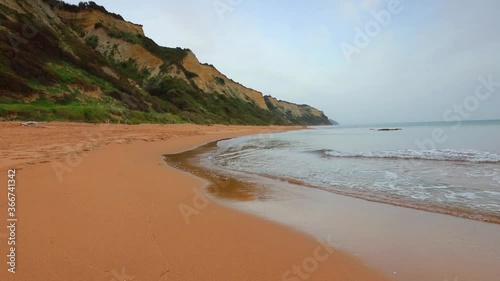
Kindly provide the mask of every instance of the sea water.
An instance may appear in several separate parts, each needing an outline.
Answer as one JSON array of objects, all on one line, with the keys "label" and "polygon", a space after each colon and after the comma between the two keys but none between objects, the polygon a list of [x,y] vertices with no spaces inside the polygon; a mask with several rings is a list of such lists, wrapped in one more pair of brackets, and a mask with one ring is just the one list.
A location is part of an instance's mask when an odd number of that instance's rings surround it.
[{"label": "sea water", "polygon": [[480,220],[498,222],[500,218],[500,121],[472,121],[460,123],[420,123],[314,127],[304,130],[275,134],[256,135],[221,141],[217,144],[218,148],[209,155],[211,165],[229,171],[303,182],[307,186],[321,189],[325,191],[391,204],[445,213]]}]

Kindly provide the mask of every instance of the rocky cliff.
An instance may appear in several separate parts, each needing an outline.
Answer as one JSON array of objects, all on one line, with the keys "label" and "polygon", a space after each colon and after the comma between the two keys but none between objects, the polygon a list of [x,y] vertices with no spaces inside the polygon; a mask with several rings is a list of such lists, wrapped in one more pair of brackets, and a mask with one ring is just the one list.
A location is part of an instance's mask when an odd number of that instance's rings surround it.
[{"label": "rocky cliff", "polygon": [[54,0],[34,0],[28,1],[0,0],[0,119],[13,119],[73,120],[78,121],[99,122],[107,120],[133,123],[142,122],[181,122],[239,124],[286,124],[319,125],[330,124],[328,119],[321,111],[306,105],[300,105],[278,100],[237,83],[218,71],[214,66],[200,63],[193,52],[188,49],[162,47],[146,36],[141,26],[124,20],[122,16],[110,12],[93,2],[81,3],[77,6]]},{"label": "rocky cliff", "polygon": [[[279,100],[271,96],[265,96],[264,98],[269,109],[281,114],[288,120],[295,124],[307,125],[310,124],[326,125],[330,125],[330,121],[328,119],[323,112],[317,109],[307,105],[300,105],[292,103],[285,101]],[[324,121],[328,120],[328,123]]]}]

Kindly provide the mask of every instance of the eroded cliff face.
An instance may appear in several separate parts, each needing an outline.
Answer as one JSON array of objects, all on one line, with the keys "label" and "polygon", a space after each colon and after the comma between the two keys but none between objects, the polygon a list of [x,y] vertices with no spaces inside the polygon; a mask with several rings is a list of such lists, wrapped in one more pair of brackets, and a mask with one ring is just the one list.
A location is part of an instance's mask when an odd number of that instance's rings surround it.
[{"label": "eroded cliff face", "polygon": [[[328,118],[320,111],[309,106],[295,104],[281,101],[244,86],[227,77],[211,65],[200,63],[195,54],[187,49],[161,47],[145,35],[141,25],[129,22],[93,2],[86,2],[76,6],[57,0],[34,0],[28,1],[2,0],[0,4],[4,6],[1,11],[11,24],[22,20],[17,12],[33,19],[33,25],[37,26],[45,33],[42,42],[34,42],[40,45],[52,40],[53,45],[59,45],[60,50],[51,50],[51,46],[39,52],[27,47],[26,54],[39,55],[41,66],[47,73],[47,88],[37,87],[37,97],[49,97],[50,82],[59,77],[70,81],[60,81],[59,87],[65,88],[64,83],[68,84],[70,90],[63,90],[59,96],[66,97],[74,92],[99,92],[99,98],[104,101],[106,96],[113,97],[130,109],[151,112],[171,112],[194,122],[204,122],[200,117],[207,118],[209,124],[221,120],[233,123],[249,122],[259,124],[292,124],[315,125],[329,124]],[[23,76],[22,70],[14,70],[4,75],[13,75],[29,89],[33,83]],[[77,73],[80,66],[85,79],[76,77],[69,79],[66,72]],[[50,59],[53,53],[64,53],[57,59]],[[105,80],[98,83],[92,83],[93,76]],[[16,89],[16,85],[10,85],[6,88]],[[95,55],[97,50],[102,59]],[[228,117],[215,117],[221,114]]]},{"label": "eroded cliff face", "polygon": [[313,107],[306,105],[300,105],[284,101],[282,101],[270,96],[264,96],[265,100],[269,108],[282,114],[289,120],[297,124],[301,124],[306,125],[310,124],[321,125],[329,125],[331,124],[327,116],[321,111]]},{"label": "eroded cliff face", "polygon": [[55,9],[56,14],[66,22],[73,24],[86,31],[85,39],[94,36],[98,37],[98,45],[96,48],[100,53],[117,61],[124,62],[132,59],[139,68],[150,70],[152,76],[164,75],[183,79],[188,82],[191,80],[200,89],[209,94],[216,92],[218,93],[237,97],[254,103],[261,108],[268,109],[262,93],[253,90],[231,80],[221,73],[215,67],[205,64],[201,64],[192,51],[188,50],[186,55],[181,64],[186,70],[197,75],[190,78],[188,78],[179,66],[174,64],[167,67],[162,70],[161,67],[166,63],[162,59],[139,44],[129,42],[125,40],[111,36],[112,33],[127,34],[138,36],[145,36],[142,26],[127,22],[94,10],[78,12],[72,12],[59,9]]},{"label": "eroded cliff face", "polygon": [[54,9],[55,13],[62,19],[66,21],[74,24],[85,30],[90,32],[95,28],[96,24],[101,24],[109,27],[113,29],[134,34],[145,35],[143,30],[142,25],[132,23],[112,16],[96,10],[81,10],[77,12],[74,12],[61,9],[56,6]]},{"label": "eroded cliff face", "polygon": [[201,64],[192,51],[188,51],[187,55],[181,64],[189,71],[197,74],[197,76],[192,79],[195,84],[206,93],[218,92],[223,94],[236,96],[245,100],[253,102],[259,107],[267,110],[268,108],[264,99],[263,94],[252,89],[247,88],[240,84],[228,78],[217,70],[214,66]]},{"label": "eroded cliff face", "polygon": [[[98,51],[119,61],[127,61],[131,59],[141,68],[150,69],[153,76],[162,75],[166,75],[180,78],[187,81],[190,80],[199,88],[208,94],[217,93],[234,96],[253,103],[263,109],[270,110],[261,92],[248,88],[230,79],[216,69],[214,66],[200,63],[195,54],[189,49],[182,63],[183,68],[191,73],[197,74],[189,79],[177,65],[173,65],[163,71],[159,70],[164,63],[163,60],[140,45],[128,42],[122,39],[114,38],[109,35],[109,30],[116,32],[127,33],[141,36],[145,36],[142,26],[121,20],[98,11],[71,12],[60,10],[56,10],[57,15],[64,20],[72,23],[87,31],[86,37],[97,36],[99,44],[97,48]],[[323,113],[313,108],[295,105],[291,103],[281,103],[274,99],[271,101],[276,104],[278,108],[283,108],[283,112],[291,111],[295,117],[300,118],[301,116],[312,115],[320,117]],[[99,26],[106,26],[108,29],[95,28]]]},{"label": "eroded cliff face", "polygon": [[[96,50],[107,57],[117,61],[122,62],[133,60],[137,65],[141,69],[145,68],[151,70],[153,76],[160,74],[160,68],[163,64],[163,60],[150,52],[140,45],[123,40],[123,39],[110,36],[110,32],[122,32],[128,34],[132,34],[136,36],[145,36],[141,25],[134,24],[114,17],[95,10],[85,10],[76,12],[63,10],[56,7],[53,11],[65,22],[75,26],[86,32],[84,38],[90,38],[96,35],[98,44]],[[98,27],[107,27],[105,29]]]}]

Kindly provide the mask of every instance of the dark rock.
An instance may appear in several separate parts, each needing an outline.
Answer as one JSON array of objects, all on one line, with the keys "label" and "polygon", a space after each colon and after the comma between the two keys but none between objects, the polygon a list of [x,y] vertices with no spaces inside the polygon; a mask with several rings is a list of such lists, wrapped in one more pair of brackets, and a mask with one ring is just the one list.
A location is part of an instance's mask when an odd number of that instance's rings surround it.
[{"label": "dark rock", "polygon": [[[381,129],[377,129],[377,131],[399,131],[403,129],[400,128],[383,128]],[[372,128],[371,130],[373,130]]]}]

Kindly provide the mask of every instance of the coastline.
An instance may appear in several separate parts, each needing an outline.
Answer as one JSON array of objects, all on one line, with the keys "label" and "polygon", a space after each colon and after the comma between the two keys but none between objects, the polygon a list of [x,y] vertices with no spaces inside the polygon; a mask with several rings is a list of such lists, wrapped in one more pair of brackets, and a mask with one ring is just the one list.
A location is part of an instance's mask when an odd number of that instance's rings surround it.
[{"label": "coastline", "polygon": [[[433,205],[431,206],[401,198],[397,200],[389,200],[383,197],[379,197],[375,194],[365,194],[361,191],[347,191],[338,189],[340,190],[330,191],[331,192],[343,196],[350,197],[381,204],[386,204],[398,207],[406,208],[410,208],[415,210],[452,216],[460,218],[499,225],[500,225],[500,216],[491,214],[479,214],[472,210],[462,208],[460,209],[454,209],[449,207]],[[168,158],[176,159],[173,162],[181,162],[179,166],[185,166],[188,172],[194,173],[207,174],[206,178],[211,178],[210,172],[204,171],[203,165],[192,164],[182,159],[183,158],[197,158],[197,154],[204,154],[215,148],[217,143],[220,139],[192,149],[171,155],[164,155]],[[290,184],[294,184],[310,188],[322,190],[320,187],[300,180],[293,179],[256,173],[253,175]],[[214,171],[218,170],[222,171],[223,169],[220,168],[216,169],[207,169]],[[208,149],[199,149],[204,146]],[[227,196],[223,194],[222,197]],[[232,196],[236,198],[238,196]]]},{"label": "coastline", "polygon": [[303,233],[319,238],[330,237],[335,248],[360,257],[364,263],[383,272],[393,280],[410,281],[427,280],[431,281],[454,280],[496,280],[498,273],[497,265],[500,260],[499,235],[500,225],[410,208],[364,200],[311,187],[299,181],[268,177],[262,175],[217,168],[210,159],[217,148],[218,140],[188,151],[171,155],[165,155],[165,161],[172,166],[202,178],[209,182],[205,189],[208,195],[220,204],[289,226]]},{"label": "coastline", "polygon": [[[214,140],[260,133],[299,129],[288,127],[203,126],[189,125],[107,125],[103,126],[77,123],[48,123],[48,128],[25,128],[16,123],[0,123],[4,140],[0,145],[2,156],[1,174],[5,176],[7,169],[17,168],[17,186],[19,227],[17,235],[19,243],[17,254],[19,266],[15,275],[0,269],[1,280],[119,280],[224,280],[387,280],[380,272],[368,268],[357,258],[325,246],[314,239],[291,228],[232,209],[207,200],[200,192],[205,182],[201,179],[167,166],[160,155],[181,152]],[[192,207],[188,223],[180,211],[183,206]],[[0,254],[6,257],[5,247],[0,247]],[[6,212],[2,212],[0,219],[6,221]],[[1,236],[0,243],[7,244]],[[3,201],[0,206],[8,208]]]}]

